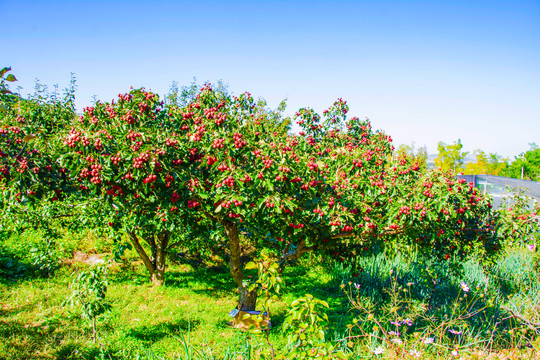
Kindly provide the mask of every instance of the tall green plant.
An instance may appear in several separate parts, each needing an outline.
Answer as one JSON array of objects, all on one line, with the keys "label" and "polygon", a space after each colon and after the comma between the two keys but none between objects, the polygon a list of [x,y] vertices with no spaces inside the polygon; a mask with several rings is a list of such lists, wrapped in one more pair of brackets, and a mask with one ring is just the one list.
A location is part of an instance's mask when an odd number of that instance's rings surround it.
[{"label": "tall green plant", "polygon": [[82,315],[91,322],[92,328],[92,341],[96,342],[97,329],[96,322],[99,317],[111,310],[111,306],[106,300],[107,288],[108,284],[107,277],[107,266],[97,265],[78,273],[77,277],[73,280],[72,285],[73,292],[71,296],[67,299],[65,303],[77,304],[81,307]]}]

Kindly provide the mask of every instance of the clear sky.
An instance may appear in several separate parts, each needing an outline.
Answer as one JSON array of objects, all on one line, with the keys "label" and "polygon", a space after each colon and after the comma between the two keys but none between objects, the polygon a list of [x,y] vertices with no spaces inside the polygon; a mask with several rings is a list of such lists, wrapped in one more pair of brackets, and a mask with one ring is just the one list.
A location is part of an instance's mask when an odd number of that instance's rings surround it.
[{"label": "clear sky", "polygon": [[257,97],[264,97],[273,108],[284,98],[288,99],[288,114],[306,105],[321,112],[340,96],[349,103],[352,115],[371,118],[374,129],[381,129],[392,136],[397,144],[427,145],[429,153],[435,153],[438,141],[451,143],[460,137],[466,151],[479,149],[512,157],[529,149],[528,142],[540,143],[540,1],[460,1],[254,1],[50,1],[0,0],[0,66],[11,66],[25,94],[32,92],[35,79],[45,84],[66,87],[73,71],[78,83],[77,106],[79,110],[92,103],[92,95],[108,101],[131,86],[148,88],[164,96],[173,80],[185,86],[195,78],[201,82],[223,80],[235,94],[248,91]]}]

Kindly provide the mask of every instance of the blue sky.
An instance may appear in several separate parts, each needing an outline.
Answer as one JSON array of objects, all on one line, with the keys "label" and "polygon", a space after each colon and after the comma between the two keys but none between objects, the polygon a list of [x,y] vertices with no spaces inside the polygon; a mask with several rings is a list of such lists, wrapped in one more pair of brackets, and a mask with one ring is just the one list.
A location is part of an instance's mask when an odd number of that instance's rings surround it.
[{"label": "blue sky", "polygon": [[466,151],[477,149],[512,157],[529,149],[528,142],[540,143],[540,1],[263,1],[10,1],[0,0],[1,66],[11,66],[25,94],[32,92],[35,79],[45,84],[66,87],[72,71],[78,80],[77,103],[78,109],[91,104],[93,95],[108,101],[131,86],[144,87],[164,95],[173,81],[186,86],[195,77],[199,82],[223,80],[235,94],[248,91],[257,97],[263,97],[274,107],[284,98],[288,99],[288,114],[305,105],[321,111],[339,97],[348,101],[352,115],[371,118],[373,126],[391,135],[397,144],[426,145],[430,153],[436,153],[437,141],[452,142],[460,138]]}]

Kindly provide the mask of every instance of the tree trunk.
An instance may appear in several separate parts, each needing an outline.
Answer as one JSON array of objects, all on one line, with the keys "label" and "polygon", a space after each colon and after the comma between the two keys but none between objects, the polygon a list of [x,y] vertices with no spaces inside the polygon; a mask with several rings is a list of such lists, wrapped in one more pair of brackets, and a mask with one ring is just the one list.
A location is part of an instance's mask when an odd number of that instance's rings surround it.
[{"label": "tree trunk", "polygon": [[305,253],[314,249],[314,246],[306,246],[306,242],[305,239],[300,239],[297,244],[295,250],[289,251],[290,247],[288,244],[278,262],[279,268],[279,274],[283,273],[284,270],[287,263],[291,261],[297,260]]},{"label": "tree trunk", "polygon": [[160,286],[164,284],[165,277],[166,263],[166,252],[168,245],[170,237],[170,233],[168,232],[161,233],[157,236],[155,260],[154,263],[155,272],[152,281],[155,285]]},{"label": "tree trunk", "polygon": [[239,293],[239,299],[237,309],[245,311],[254,311],[256,306],[257,296],[256,291],[249,292],[243,283],[244,277],[242,266],[240,240],[238,234],[237,224],[224,219],[221,223],[222,223],[229,241],[230,253],[230,272],[238,287]]},{"label": "tree trunk", "polygon": [[250,292],[244,287],[239,287],[239,300],[237,308],[240,310],[245,311],[256,311],[257,294],[256,290],[254,290]]},{"label": "tree trunk", "polygon": [[150,279],[153,284],[159,286],[164,284],[166,265],[166,252],[170,238],[170,232],[166,231],[159,234],[156,239],[152,236],[143,239],[148,243],[152,255],[149,257],[141,244],[138,236],[132,232],[128,232],[130,239],[136,250],[150,274]]},{"label": "tree trunk", "polygon": [[92,338],[94,344],[96,341],[96,332],[97,334],[96,327],[96,319],[95,315],[92,319],[92,327],[93,333]]}]

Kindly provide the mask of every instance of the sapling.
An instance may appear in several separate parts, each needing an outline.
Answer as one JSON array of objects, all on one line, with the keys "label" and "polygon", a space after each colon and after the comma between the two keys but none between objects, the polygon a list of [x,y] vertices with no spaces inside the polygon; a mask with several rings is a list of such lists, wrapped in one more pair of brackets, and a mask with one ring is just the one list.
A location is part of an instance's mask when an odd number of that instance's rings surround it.
[{"label": "sapling", "polygon": [[73,281],[72,285],[73,293],[64,303],[69,303],[73,306],[75,303],[81,306],[82,316],[92,322],[92,339],[95,344],[97,334],[96,323],[97,318],[111,310],[111,306],[106,301],[106,295],[108,283],[107,280],[107,266],[95,265],[86,270],[79,272],[77,277]]}]

